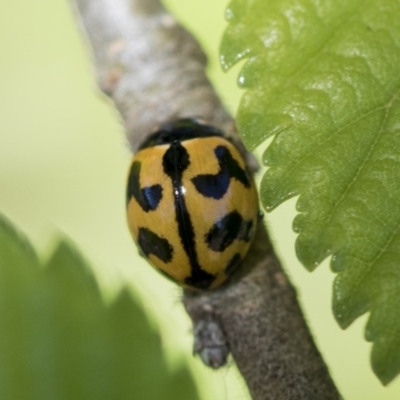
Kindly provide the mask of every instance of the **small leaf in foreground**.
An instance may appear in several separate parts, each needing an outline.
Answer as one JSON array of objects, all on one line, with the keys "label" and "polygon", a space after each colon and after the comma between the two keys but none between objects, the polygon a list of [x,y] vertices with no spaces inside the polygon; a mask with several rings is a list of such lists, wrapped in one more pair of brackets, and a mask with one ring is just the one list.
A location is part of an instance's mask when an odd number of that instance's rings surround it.
[{"label": "small leaf in foreground", "polygon": [[400,87],[400,2],[396,0],[297,0],[232,0],[227,11],[229,23],[222,42],[221,61],[226,70],[241,59],[247,59],[239,77],[239,84],[246,89],[238,114],[238,125],[247,146],[253,149],[271,135],[276,136],[264,155],[264,164],[270,167],[263,178],[261,196],[265,209],[271,210],[290,197],[300,195],[297,205],[299,213],[294,222],[294,228],[299,234],[296,244],[297,256],[310,271],[332,254],[332,269],[338,274],[334,284],[333,301],[334,315],[343,329],[365,312],[371,313],[366,332],[367,340],[373,341],[372,365],[381,382],[387,385],[400,371]]},{"label": "small leaf in foreground", "polygon": [[174,372],[169,371],[164,360],[159,337],[150,326],[143,312],[126,290],[110,305],[106,306],[88,266],[78,253],[67,243],[60,244],[43,269],[34,251],[27,241],[5,218],[0,216],[0,399],[37,400],[71,399],[84,400],[117,400],[194,399],[198,398],[192,378],[186,369],[182,368]]}]

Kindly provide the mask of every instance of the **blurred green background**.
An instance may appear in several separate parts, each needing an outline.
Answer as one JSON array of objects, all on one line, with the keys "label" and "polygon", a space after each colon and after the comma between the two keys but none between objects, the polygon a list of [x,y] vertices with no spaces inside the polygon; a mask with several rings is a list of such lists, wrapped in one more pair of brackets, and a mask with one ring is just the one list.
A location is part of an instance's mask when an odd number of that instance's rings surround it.
[{"label": "blurred green background", "polygon": [[[172,369],[185,356],[199,384],[204,399],[238,400],[247,398],[247,389],[232,366],[218,372],[210,371],[191,355],[191,325],[180,303],[180,290],[155,272],[139,257],[126,228],[124,208],[125,179],[130,156],[125,143],[120,117],[106,98],[98,92],[92,73],[91,59],[86,44],[77,28],[67,0],[0,0],[0,210],[29,235],[33,244],[45,258],[61,234],[70,237],[96,268],[96,276],[109,299],[113,297],[122,283],[132,286],[161,330],[164,348]],[[346,331],[340,330],[333,318],[330,308],[332,278],[327,261],[311,275],[297,262],[294,252],[295,235],[290,228],[295,212],[295,200],[291,200],[266,217],[277,250],[285,267],[296,286],[310,326],[344,399],[381,400],[400,398],[400,379],[384,389],[372,372],[369,363],[370,344],[362,340],[366,317],[361,318]],[[238,67],[226,74],[222,73],[218,63],[218,42],[225,26],[224,16],[225,0],[167,0],[166,4],[181,22],[197,36],[209,56],[209,75],[229,109],[235,113],[241,93],[235,84]]]}]

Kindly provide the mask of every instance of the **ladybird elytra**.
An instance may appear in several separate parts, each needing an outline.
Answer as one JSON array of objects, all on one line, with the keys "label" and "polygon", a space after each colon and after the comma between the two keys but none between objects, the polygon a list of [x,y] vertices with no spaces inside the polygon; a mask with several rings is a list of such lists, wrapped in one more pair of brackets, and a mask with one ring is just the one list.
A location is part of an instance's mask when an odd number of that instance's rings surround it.
[{"label": "ladybird elytra", "polygon": [[133,158],[129,172],[127,190],[127,219],[131,234],[141,251],[151,264],[175,281],[187,287],[197,289],[213,289],[222,284],[240,264],[247,252],[254,236],[259,213],[257,192],[251,175],[248,171],[242,155],[236,147],[217,129],[190,119],[183,119],[166,124],[150,136]]}]

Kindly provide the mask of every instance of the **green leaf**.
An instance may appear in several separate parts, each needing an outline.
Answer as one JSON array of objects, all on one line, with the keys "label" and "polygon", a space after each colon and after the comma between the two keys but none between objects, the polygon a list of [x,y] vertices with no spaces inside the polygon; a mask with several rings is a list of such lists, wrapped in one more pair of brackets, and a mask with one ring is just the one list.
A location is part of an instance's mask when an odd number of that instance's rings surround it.
[{"label": "green leaf", "polygon": [[228,26],[222,42],[221,61],[225,70],[246,57],[238,82],[246,90],[236,119],[247,148],[253,149],[271,135],[275,135],[262,160],[269,168],[262,181],[261,196],[265,208],[270,211],[288,198],[299,195],[294,228],[299,235],[296,244],[297,257],[311,271],[328,256],[332,254],[332,269],[338,273],[334,284],[333,311],[343,329],[365,312],[372,312],[365,332],[367,340],[373,341],[372,364],[375,372],[385,385],[400,372],[400,105],[400,2],[396,0],[268,0],[233,0],[227,10]]},{"label": "green leaf", "polygon": [[187,369],[181,368],[173,372],[168,369],[162,354],[159,336],[150,326],[144,313],[128,292],[124,291],[111,305],[106,306],[88,265],[71,245],[64,242],[60,244],[43,269],[34,251],[27,241],[10,223],[0,216],[0,399],[32,400],[77,399],[93,400],[170,399],[198,399],[193,381]]}]

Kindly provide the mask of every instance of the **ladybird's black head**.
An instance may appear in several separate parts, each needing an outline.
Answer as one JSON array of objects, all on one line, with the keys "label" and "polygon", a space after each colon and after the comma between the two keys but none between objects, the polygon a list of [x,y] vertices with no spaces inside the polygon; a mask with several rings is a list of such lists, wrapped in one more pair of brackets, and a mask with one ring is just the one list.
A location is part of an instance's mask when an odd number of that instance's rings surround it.
[{"label": "ladybird's black head", "polygon": [[139,149],[143,149],[149,147],[159,145],[172,143],[174,141],[182,141],[201,137],[220,136],[224,136],[222,132],[213,126],[202,124],[193,119],[187,118],[167,123],[162,125],[159,130],[150,135],[142,144]]}]

